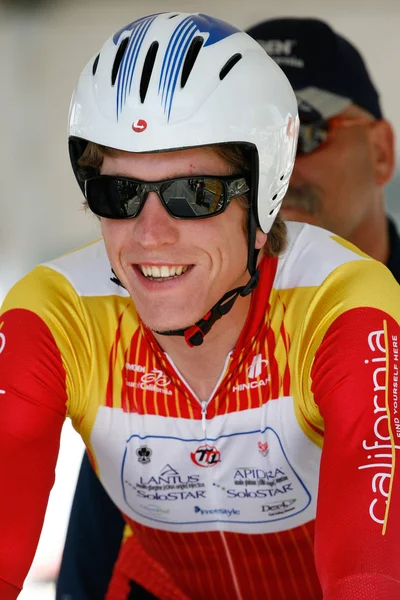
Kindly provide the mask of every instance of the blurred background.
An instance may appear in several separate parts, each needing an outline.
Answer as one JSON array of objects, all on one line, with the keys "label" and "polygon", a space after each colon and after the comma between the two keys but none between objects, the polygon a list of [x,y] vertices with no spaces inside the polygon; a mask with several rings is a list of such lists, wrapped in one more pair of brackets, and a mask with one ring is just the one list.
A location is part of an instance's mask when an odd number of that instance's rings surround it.
[{"label": "blurred background", "polygon": [[[38,263],[52,258],[99,236],[96,219],[82,210],[82,199],[72,174],[67,153],[67,116],[71,94],[79,73],[88,60],[97,53],[105,39],[124,25],[145,14],[174,10],[205,12],[245,28],[269,17],[288,16],[312,16],[322,18],[356,45],[364,57],[381,96],[384,114],[393,125],[397,136],[397,172],[386,193],[388,211],[400,225],[400,132],[398,60],[400,53],[400,2],[396,0],[289,0],[280,3],[269,0],[196,0],[176,0],[171,4],[163,0],[112,0],[0,0],[0,70],[2,82],[0,97],[1,127],[0,162],[0,303],[13,283]],[[80,439],[67,422],[63,432],[55,485],[51,494],[40,544],[25,588],[20,596],[21,600],[54,600],[54,579],[57,574],[73,492],[83,450]]]}]

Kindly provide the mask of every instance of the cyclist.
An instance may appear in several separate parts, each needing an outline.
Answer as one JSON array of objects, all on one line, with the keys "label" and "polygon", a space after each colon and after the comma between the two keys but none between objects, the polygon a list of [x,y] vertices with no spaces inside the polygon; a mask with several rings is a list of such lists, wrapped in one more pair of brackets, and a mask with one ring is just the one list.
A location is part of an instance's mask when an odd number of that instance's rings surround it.
[{"label": "cyclist", "polygon": [[[385,263],[400,283],[400,242],[395,225],[385,214],[383,188],[392,175],[394,163],[394,136],[390,125],[383,117],[378,95],[361,56],[354,46],[319,19],[283,18],[267,20],[250,28],[247,33],[255,38],[284,71],[296,93],[299,107],[300,127],[300,140],[290,184],[282,204],[281,213],[287,219],[312,223],[332,231],[353,242],[368,254]],[[101,597],[107,588],[123,534],[124,521],[120,512],[109,498],[90,465],[87,454],[83,460],[72,510],[57,588],[57,599],[66,591]]]},{"label": "cyclist", "polygon": [[[70,151],[72,166],[90,208],[100,219],[104,239],[35,269],[12,289],[2,307],[0,368],[1,478],[4,490],[1,509],[0,597],[15,599],[32,560],[53,478],[61,427],[67,413],[86,443],[94,468],[107,492],[123,513],[128,527],[106,596],[110,600],[147,594],[163,599],[264,597],[282,599],[323,597],[327,600],[393,598],[399,596],[400,578],[396,549],[400,526],[396,457],[398,451],[397,382],[399,287],[386,267],[326,230],[295,222],[286,227],[277,214],[293,168],[298,125],[296,98],[284,74],[253,39],[233,26],[205,15],[173,12],[140,18],[113,35],[84,69],[73,97],[70,115]],[[193,178],[203,181],[211,210],[187,214]]]}]

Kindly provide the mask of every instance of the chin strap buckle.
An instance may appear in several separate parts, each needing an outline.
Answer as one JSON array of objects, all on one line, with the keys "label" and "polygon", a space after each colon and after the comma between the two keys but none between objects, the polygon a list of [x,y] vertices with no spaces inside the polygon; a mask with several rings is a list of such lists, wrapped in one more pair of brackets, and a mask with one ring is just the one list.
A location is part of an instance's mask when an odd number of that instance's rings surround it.
[{"label": "chin strap buckle", "polygon": [[199,321],[194,325],[184,330],[184,334],[185,340],[190,347],[199,346],[203,343],[203,339],[206,334],[210,330],[213,323],[216,319],[212,321],[211,320],[213,316],[213,308]]},{"label": "chin strap buckle", "polygon": [[189,347],[199,346],[203,343],[205,335],[209,332],[215,322],[230,311],[235,301],[239,295],[244,297],[251,293],[258,284],[259,276],[259,271],[256,270],[246,285],[241,287],[236,288],[226,293],[210,310],[206,315],[192,326],[184,329],[170,331],[158,332],[160,334],[170,336],[183,336]]},{"label": "chin strap buckle", "polygon": [[226,293],[213,307],[207,314],[194,325],[184,330],[181,330],[189,347],[199,346],[203,343],[204,337],[210,330],[214,323],[231,310],[235,301],[239,295],[244,297],[251,293],[254,290],[258,283],[259,277],[259,272],[257,269],[250,279],[246,286],[236,288]]}]

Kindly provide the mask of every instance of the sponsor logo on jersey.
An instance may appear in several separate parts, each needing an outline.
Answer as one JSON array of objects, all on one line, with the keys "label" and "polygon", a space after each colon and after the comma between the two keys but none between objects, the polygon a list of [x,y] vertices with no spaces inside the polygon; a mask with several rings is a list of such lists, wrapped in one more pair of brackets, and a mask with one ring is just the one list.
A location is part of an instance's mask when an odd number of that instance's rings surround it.
[{"label": "sponsor logo on jersey", "polygon": [[267,456],[267,455],[269,451],[269,447],[268,442],[264,441],[266,442],[259,441],[258,444],[258,449],[259,451],[264,457]]},{"label": "sponsor logo on jersey", "polygon": [[295,508],[294,504],[297,502],[295,498],[290,499],[285,499],[281,501],[278,501],[267,504],[261,505],[261,511],[268,513],[269,516],[275,516],[287,513],[293,511]]},{"label": "sponsor logo on jersey", "polygon": [[194,506],[194,512],[199,514],[203,516],[204,515],[221,515],[229,517],[233,515],[240,515],[240,510],[234,509],[219,508],[215,509],[202,509],[198,506]]},{"label": "sponsor logo on jersey", "polygon": [[189,487],[193,488],[204,487],[204,484],[200,482],[200,475],[196,474],[191,474],[183,477],[179,472],[167,464],[160,472],[159,476],[153,476],[146,478],[142,476],[139,479],[137,487],[159,490],[165,490],[177,488],[182,489]]},{"label": "sponsor logo on jersey", "polygon": [[141,490],[137,490],[137,494],[139,498],[141,498],[159,501],[174,501],[181,500],[206,499],[206,490],[182,491],[178,491],[162,493],[156,491],[154,492],[145,492]]},{"label": "sponsor logo on jersey", "polygon": [[146,370],[144,366],[126,362],[125,365],[126,370],[130,371],[129,370],[137,372],[145,373],[145,369]]},{"label": "sponsor logo on jersey", "polygon": [[158,516],[162,516],[167,515],[170,513],[170,509],[158,506],[153,504],[145,505],[141,504],[140,507],[145,510],[149,512],[153,513]]},{"label": "sponsor logo on jersey", "polygon": [[256,499],[265,498],[269,498],[277,496],[281,494],[286,494],[294,491],[291,482],[280,487],[269,489],[248,489],[247,487],[238,491],[239,490],[233,489],[226,489],[227,497],[230,499],[241,498],[239,499],[248,498]]},{"label": "sponsor logo on jersey", "polygon": [[138,457],[138,461],[142,464],[147,464],[150,462],[151,458],[152,450],[146,446],[144,445],[139,447],[136,451],[136,453]]},{"label": "sponsor logo on jersey", "polygon": [[261,375],[263,370],[268,364],[268,360],[262,358],[262,354],[257,354],[253,359],[249,367],[247,367],[247,373],[249,381],[248,383],[243,383],[233,387],[232,392],[242,391],[260,387],[268,384],[270,380],[269,376],[263,379],[259,379],[260,375]]},{"label": "sponsor logo on jersey", "polygon": [[191,459],[196,466],[205,467],[213,467],[221,461],[220,452],[215,446],[211,446],[207,444],[203,444],[197,448],[194,452],[190,454]]},{"label": "sponsor logo on jersey", "polygon": [[144,372],[139,381],[130,381],[126,378],[126,385],[129,387],[138,388],[147,391],[156,391],[156,392],[168,395],[172,395],[172,391],[168,387],[172,381],[159,369],[153,368],[150,372],[146,373],[145,368],[140,365],[130,363],[126,363],[125,366],[128,371],[132,371],[140,373]]},{"label": "sponsor logo on jersey", "polygon": [[293,485],[288,476],[282,468],[278,468],[267,470],[260,468],[253,468],[249,467],[236,469],[233,478],[233,483],[237,489],[231,488],[223,487],[216,483],[212,484],[225,492],[228,498],[268,498],[273,497],[290,492],[294,493]]},{"label": "sponsor logo on jersey", "polygon": [[[396,439],[400,438],[400,425],[398,399],[399,367],[399,356],[398,335],[389,336],[386,329],[372,331],[368,336],[367,342],[370,353],[364,361],[365,365],[372,365],[372,394],[371,403],[375,419],[373,427],[373,441],[363,440],[362,447],[366,452],[366,463],[358,467],[359,470],[371,469],[372,475],[371,487],[373,498],[369,506],[369,515],[374,522],[384,525],[386,520],[394,467],[395,451],[400,449],[400,445],[395,444]],[[390,407],[393,411],[394,432],[391,432],[390,413]],[[387,394],[390,399],[391,407],[388,405]]]},{"label": "sponsor logo on jersey", "polygon": [[159,475],[147,477],[141,476],[135,484],[127,480],[124,481],[125,485],[135,492],[138,498],[156,501],[171,501],[193,499],[206,499],[206,495],[205,484],[200,481],[200,475],[196,474],[183,476],[175,469],[171,465],[167,464],[161,470]]},{"label": "sponsor logo on jersey", "polygon": [[264,359],[262,359],[262,354],[257,354],[253,359],[251,365],[247,369],[249,379],[254,379],[260,376],[261,374],[263,365],[267,365],[268,364],[268,360]]}]

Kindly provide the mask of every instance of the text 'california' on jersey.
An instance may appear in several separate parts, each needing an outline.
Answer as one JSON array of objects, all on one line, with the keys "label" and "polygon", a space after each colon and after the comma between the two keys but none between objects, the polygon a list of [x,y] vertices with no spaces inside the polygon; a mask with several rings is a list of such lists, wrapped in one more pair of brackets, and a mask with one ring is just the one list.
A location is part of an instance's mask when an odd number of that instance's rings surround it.
[{"label": "text 'california' on jersey", "polygon": [[127,530],[106,599],[124,600],[124,580],[134,580],[163,600],[264,598],[268,600],[367,600],[400,598],[400,500],[399,479],[400,419],[398,396],[400,289],[389,271],[342,239],[309,225],[289,223],[289,246],[280,259],[263,258],[259,285],[253,294],[249,315],[235,347],[228,355],[219,380],[208,402],[200,402],[168,355],[162,351],[151,332],[142,324],[126,291],[111,281],[111,270],[102,240],[34,269],[11,290],[4,303],[0,323],[0,476],[4,492],[0,499],[0,579],[20,589],[33,557],[53,479],[61,427],[67,414],[82,437],[101,482],[126,519]]}]

